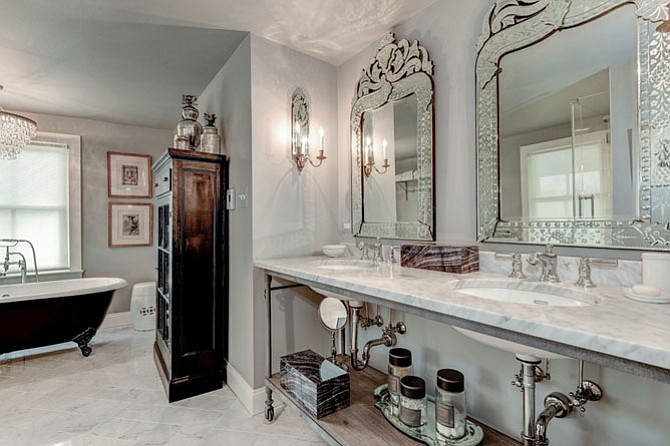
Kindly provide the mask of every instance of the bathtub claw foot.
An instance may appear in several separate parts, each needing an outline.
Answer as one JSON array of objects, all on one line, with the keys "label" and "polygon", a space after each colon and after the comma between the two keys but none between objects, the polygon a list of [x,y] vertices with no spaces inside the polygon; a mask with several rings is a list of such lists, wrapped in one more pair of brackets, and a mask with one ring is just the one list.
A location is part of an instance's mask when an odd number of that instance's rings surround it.
[{"label": "bathtub claw foot", "polygon": [[88,357],[92,353],[92,349],[88,344],[98,331],[93,328],[89,327],[83,332],[71,340],[76,343],[80,349],[81,352],[84,357]]}]

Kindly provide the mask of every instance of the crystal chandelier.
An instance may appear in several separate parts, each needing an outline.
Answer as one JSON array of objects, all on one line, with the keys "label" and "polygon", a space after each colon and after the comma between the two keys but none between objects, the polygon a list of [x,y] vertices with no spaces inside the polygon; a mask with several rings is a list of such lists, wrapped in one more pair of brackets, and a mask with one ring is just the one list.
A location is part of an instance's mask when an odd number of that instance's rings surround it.
[{"label": "crystal chandelier", "polygon": [[22,150],[37,133],[37,127],[36,122],[26,117],[5,111],[0,108],[0,159],[15,159]]},{"label": "crystal chandelier", "polygon": [[[36,122],[23,116],[5,111],[0,106],[0,159],[15,159],[17,156],[37,133],[37,126]],[[0,92],[5,88],[0,84]]]}]

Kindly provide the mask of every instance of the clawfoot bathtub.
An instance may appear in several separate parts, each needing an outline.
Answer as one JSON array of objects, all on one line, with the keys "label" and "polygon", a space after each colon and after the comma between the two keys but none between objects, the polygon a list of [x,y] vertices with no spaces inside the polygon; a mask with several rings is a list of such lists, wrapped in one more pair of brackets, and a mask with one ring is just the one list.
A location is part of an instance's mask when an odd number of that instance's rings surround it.
[{"label": "clawfoot bathtub", "polygon": [[88,344],[99,328],[108,310],[114,291],[127,285],[125,280],[118,278],[86,278],[69,280],[0,286],[0,355],[14,351],[71,341],[76,343],[84,356],[89,356],[93,350]]}]

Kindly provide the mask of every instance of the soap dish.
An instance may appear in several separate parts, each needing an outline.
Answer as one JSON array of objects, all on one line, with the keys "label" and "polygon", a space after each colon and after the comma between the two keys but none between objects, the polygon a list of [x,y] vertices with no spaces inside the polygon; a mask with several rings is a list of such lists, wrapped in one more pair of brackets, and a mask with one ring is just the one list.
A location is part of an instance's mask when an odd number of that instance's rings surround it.
[{"label": "soap dish", "polygon": [[424,426],[415,428],[409,427],[399,420],[395,408],[391,402],[387,384],[383,384],[375,389],[374,393],[376,401],[375,405],[382,413],[387,421],[397,429],[406,435],[427,445],[432,446],[475,446],[481,443],[484,437],[483,428],[470,420],[466,420],[466,432],[465,436],[457,440],[448,440],[438,436],[435,430],[434,407],[434,401],[432,397],[428,397],[428,406],[427,413],[428,421]]},{"label": "soap dish", "polygon": [[663,292],[658,296],[654,296],[635,294],[630,287],[623,289],[623,295],[628,298],[633,300],[642,302],[646,303],[661,304],[666,304],[670,303],[670,293]]}]

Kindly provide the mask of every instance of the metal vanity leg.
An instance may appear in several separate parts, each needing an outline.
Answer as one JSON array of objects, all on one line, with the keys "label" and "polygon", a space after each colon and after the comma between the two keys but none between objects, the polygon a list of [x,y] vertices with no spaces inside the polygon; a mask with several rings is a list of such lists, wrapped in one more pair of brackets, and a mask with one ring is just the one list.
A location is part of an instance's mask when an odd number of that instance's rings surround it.
[{"label": "metal vanity leg", "polygon": [[[267,332],[266,353],[267,381],[272,377],[272,341],[271,318],[271,291],[272,276],[265,274],[266,286],[265,292],[266,310],[266,322]],[[265,420],[271,424],[274,420],[275,414],[273,404],[274,402],[272,397],[273,393],[269,385],[266,383]]]}]

